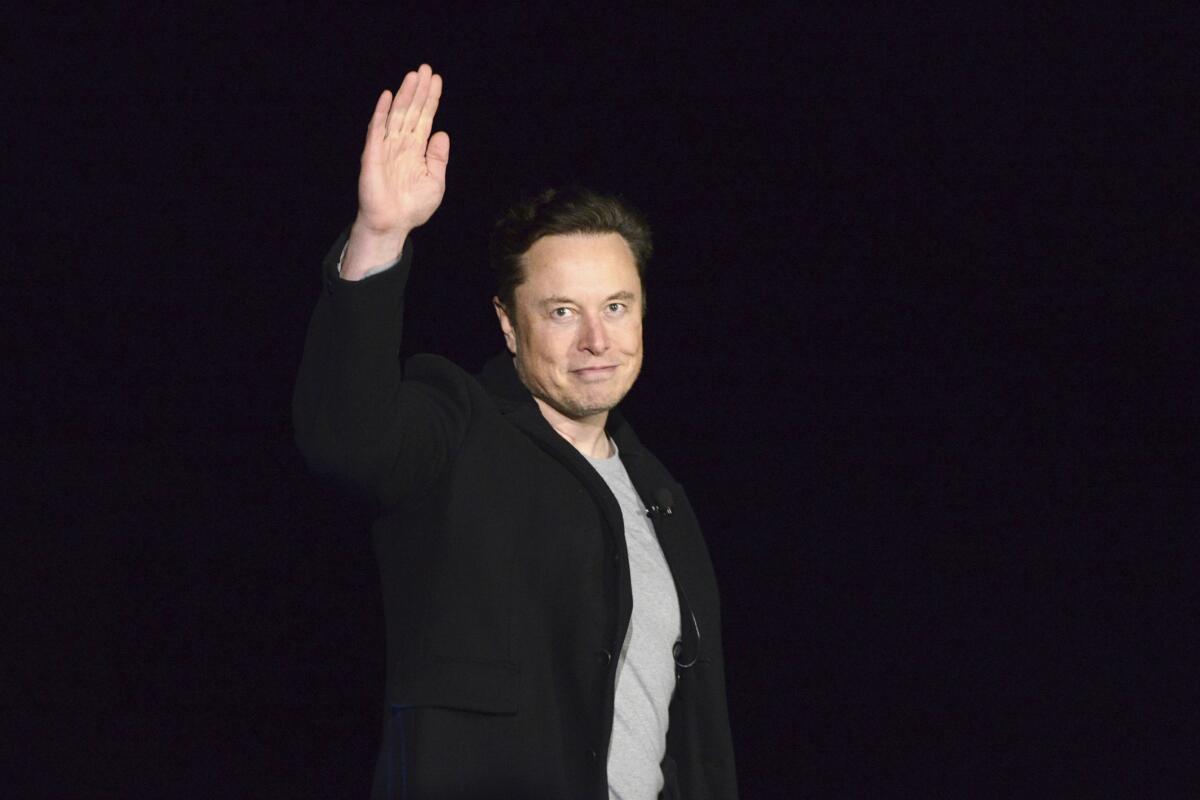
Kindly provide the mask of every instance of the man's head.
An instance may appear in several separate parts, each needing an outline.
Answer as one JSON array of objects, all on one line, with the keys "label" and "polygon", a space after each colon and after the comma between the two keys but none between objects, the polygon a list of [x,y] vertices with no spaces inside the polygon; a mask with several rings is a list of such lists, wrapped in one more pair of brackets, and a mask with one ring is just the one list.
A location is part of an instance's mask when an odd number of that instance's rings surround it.
[{"label": "man's head", "polygon": [[494,303],[507,346],[514,355],[519,376],[533,395],[553,410],[575,421],[603,415],[623,398],[638,375],[642,360],[642,321],[645,305],[641,274],[651,252],[650,231],[640,216],[616,199],[580,189],[551,190],[515,206],[498,221],[493,234],[491,252],[498,285]]}]

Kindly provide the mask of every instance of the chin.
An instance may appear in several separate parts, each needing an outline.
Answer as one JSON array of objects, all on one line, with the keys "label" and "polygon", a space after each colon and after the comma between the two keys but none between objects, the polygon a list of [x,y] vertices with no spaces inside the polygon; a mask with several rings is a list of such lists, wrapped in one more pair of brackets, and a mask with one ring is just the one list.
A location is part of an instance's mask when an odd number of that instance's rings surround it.
[{"label": "chin", "polygon": [[579,397],[555,398],[552,404],[559,412],[573,419],[581,419],[610,411],[618,405],[623,396],[615,397],[610,396],[606,397]]}]

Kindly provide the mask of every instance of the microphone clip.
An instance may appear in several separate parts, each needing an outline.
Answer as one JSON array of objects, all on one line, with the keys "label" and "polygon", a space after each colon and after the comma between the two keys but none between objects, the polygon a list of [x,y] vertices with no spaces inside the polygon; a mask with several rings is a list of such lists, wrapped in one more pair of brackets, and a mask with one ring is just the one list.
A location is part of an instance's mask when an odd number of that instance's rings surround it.
[{"label": "microphone clip", "polygon": [[645,512],[650,519],[654,519],[660,516],[670,516],[674,513],[672,507],[673,497],[670,491],[664,488],[660,488],[654,492],[655,499],[655,503],[649,506]]}]

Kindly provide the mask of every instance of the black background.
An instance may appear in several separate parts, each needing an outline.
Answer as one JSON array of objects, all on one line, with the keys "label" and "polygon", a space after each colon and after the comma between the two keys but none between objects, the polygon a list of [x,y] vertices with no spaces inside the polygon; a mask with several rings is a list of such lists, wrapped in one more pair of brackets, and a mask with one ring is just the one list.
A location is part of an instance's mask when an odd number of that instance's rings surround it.
[{"label": "black background", "polygon": [[[364,517],[308,475],[291,441],[290,392],[325,250],[354,214],[357,157],[375,96],[425,60],[446,78],[438,124],[453,140],[445,202],[417,234],[404,352],[436,351],[473,368],[500,348],[484,255],[491,219],[517,195],[568,180],[621,193],[646,212],[656,232],[644,371],[625,408],[641,436],[686,486],[704,525],[723,593],[729,699],[743,797],[1167,795],[1195,726],[1169,727],[1171,706],[1196,695],[1170,611],[1195,597],[1186,551],[1196,516],[1185,471],[1197,393],[1169,384],[1172,371],[1196,368],[1191,279],[1162,244],[1188,230],[1195,158],[1194,50],[1179,19],[1106,9],[748,8],[723,12],[567,7],[333,9],[267,3],[205,10],[134,5],[119,13],[67,9],[22,22],[11,89],[9,288],[11,493],[17,498],[3,702],[19,738],[4,749],[6,781],[32,797],[365,796],[373,763],[383,679],[382,613]],[[1168,519],[1166,499],[1187,502],[1190,515]]]}]

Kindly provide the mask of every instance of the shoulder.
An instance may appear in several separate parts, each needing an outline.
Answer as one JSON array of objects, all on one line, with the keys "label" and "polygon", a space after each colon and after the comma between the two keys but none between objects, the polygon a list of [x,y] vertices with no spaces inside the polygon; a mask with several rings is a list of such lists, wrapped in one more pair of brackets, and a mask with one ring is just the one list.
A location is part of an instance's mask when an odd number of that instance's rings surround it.
[{"label": "shoulder", "polygon": [[408,357],[403,363],[402,370],[404,383],[411,388],[421,388],[425,390],[451,396],[471,405],[476,405],[488,399],[488,394],[477,378],[465,369],[449,359],[439,355],[424,353]]}]

